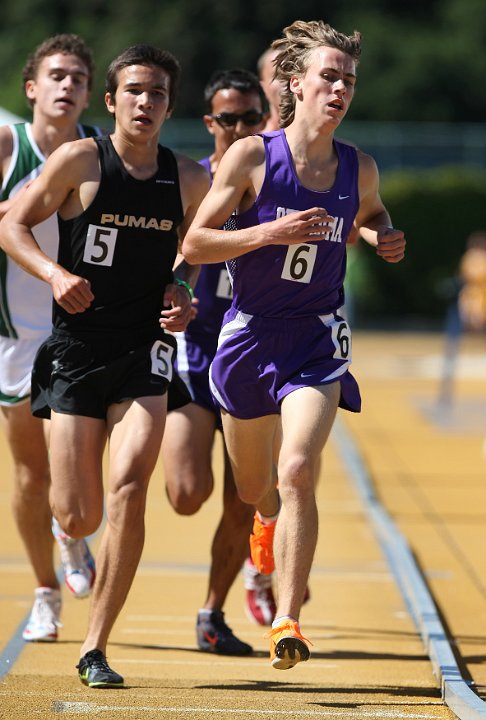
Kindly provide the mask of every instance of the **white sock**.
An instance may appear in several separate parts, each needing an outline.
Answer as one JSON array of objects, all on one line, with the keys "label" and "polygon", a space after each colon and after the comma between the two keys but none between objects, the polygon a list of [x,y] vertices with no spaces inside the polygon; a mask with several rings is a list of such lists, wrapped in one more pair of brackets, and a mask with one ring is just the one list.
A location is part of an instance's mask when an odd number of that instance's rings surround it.
[{"label": "white sock", "polygon": [[213,609],[209,609],[203,608],[198,611],[198,615],[202,615],[204,617],[209,618],[209,617],[213,611]]},{"label": "white sock", "polygon": [[276,628],[286,620],[290,620],[294,622],[298,622],[296,619],[291,616],[287,615],[283,615],[283,616],[276,617],[272,623],[272,629]]},{"label": "white sock", "polygon": [[256,513],[257,516],[262,525],[270,525],[276,522],[277,519],[279,514],[279,510],[276,514],[271,516],[267,516],[263,515],[257,510]]}]

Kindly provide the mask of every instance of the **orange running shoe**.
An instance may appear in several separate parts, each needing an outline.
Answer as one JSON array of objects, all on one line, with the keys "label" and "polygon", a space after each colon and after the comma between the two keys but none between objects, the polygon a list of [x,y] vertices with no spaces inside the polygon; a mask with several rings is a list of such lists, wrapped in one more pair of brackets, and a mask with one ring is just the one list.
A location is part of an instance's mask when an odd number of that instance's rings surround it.
[{"label": "orange running shoe", "polygon": [[274,668],[283,670],[292,668],[299,662],[308,660],[310,656],[310,651],[307,644],[311,644],[310,641],[303,637],[300,631],[299,623],[288,618],[286,618],[276,627],[271,630],[267,636],[270,638],[270,657],[271,663]]},{"label": "orange running shoe", "polygon": [[252,533],[249,537],[251,558],[259,573],[266,575],[271,574],[275,568],[273,552],[273,541],[276,521],[265,525],[259,520],[257,512],[255,513]]}]

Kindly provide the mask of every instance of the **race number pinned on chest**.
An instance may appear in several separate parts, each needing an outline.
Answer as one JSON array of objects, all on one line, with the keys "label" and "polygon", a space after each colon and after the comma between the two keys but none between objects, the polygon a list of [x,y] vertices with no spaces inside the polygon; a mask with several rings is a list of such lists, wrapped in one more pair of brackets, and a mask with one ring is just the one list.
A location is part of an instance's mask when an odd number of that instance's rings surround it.
[{"label": "race number pinned on chest", "polygon": [[89,224],[88,228],[83,259],[87,263],[112,267],[118,229]]},{"label": "race number pinned on chest", "polygon": [[156,340],[151,349],[151,370],[152,374],[158,375],[166,379],[170,382],[172,379],[173,366],[172,359],[174,348],[170,345],[160,340]]},{"label": "race number pinned on chest", "polygon": [[302,244],[289,246],[287,252],[281,277],[286,280],[304,283],[310,283],[316,259],[317,251],[317,245]]}]

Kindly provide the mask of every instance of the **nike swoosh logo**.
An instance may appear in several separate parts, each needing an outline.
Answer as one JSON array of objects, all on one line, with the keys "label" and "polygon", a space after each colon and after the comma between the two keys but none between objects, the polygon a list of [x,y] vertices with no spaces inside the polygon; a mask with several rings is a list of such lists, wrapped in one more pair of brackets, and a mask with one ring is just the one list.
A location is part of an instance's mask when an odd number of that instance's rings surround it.
[{"label": "nike swoosh logo", "polygon": [[306,373],[301,373],[301,378],[305,378],[312,377],[313,375],[313,373],[308,374]]},{"label": "nike swoosh logo", "polygon": [[218,639],[216,635],[212,635],[207,632],[205,632],[204,635],[205,638],[212,646],[216,646]]},{"label": "nike swoosh logo", "polygon": [[340,195],[338,196],[339,200],[342,200],[347,199],[351,196],[347,195],[345,196]]}]

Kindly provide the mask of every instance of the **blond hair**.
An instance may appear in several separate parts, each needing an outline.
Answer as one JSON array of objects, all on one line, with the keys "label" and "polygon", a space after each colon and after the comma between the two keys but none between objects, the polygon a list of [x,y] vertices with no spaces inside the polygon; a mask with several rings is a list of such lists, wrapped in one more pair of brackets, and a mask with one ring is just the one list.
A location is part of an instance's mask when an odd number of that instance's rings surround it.
[{"label": "blond hair", "polygon": [[280,105],[280,121],[281,127],[287,127],[294,120],[295,104],[295,96],[290,89],[290,79],[294,76],[303,76],[308,68],[310,57],[314,49],[324,46],[338,49],[352,57],[357,65],[361,52],[361,34],[357,30],[349,36],[339,32],[321,20],[308,22],[298,20],[282,30],[283,37],[275,40],[270,47],[277,52],[275,60],[275,78],[282,83],[282,89]]}]

